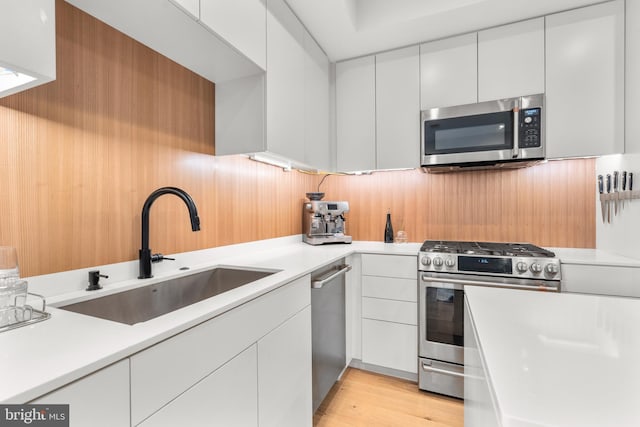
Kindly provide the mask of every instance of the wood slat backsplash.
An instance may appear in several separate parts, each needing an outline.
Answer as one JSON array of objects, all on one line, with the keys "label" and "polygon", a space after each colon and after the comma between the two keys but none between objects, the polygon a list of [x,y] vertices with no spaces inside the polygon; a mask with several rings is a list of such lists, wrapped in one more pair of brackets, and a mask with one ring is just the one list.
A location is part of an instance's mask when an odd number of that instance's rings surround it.
[{"label": "wood slat backsplash", "polygon": [[[191,194],[198,207],[202,228],[197,234],[190,231],[186,207],[176,196],[158,198],[151,211],[150,245],[154,251],[173,253],[301,233],[301,208],[306,191],[314,191],[322,177],[287,171],[238,157],[214,157],[214,85],[61,0],[56,1],[57,55],[57,81],[0,100],[0,245],[17,246],[22,276],[31,276],[136,259],[140,241],[140,213],[144,200],[156,187],[177,185]],[[348,232],[359,240],[382,240],[386,209],[391,208],[395,229],[405,228],[411,240],[442,239],[525,241],[548,246],[595,247],[594,160],[557,161],[523,170],[474,172],[430,176],[419,171],[382,172],[367,176],[330,176],[321,187],[329,199],[350,201]]]},{"label": "wood slat backsplash", "polygon": [[355,240],[383,241],[387,208],[391,209],[394,231],[405,229],[410,241],[437,240],[454,240],[528,242],[543,246],[595,248],[595,159],[576,159],[549,162],[528,168],[503,171],[493,170],[446,174],[429,174],[418,171],[377,172],[371,175],[353,176],[329,176],[320,188],[326,193],[325,200],[348,200],[350,205],[347,228]]},{"label": "wood slat backsplash", "polygon": [[29,276],[136,259],[140,243],[140,215],[143,202],[152,191],[162,186],[177,186],[189,192],[198,206],[202,228],[198,233],[191,232],[186,207],[177,197],[165,196],[157,200],[151,211],[150,245],[156,252],[173,253],[253,240],[301,233],[300,207],[306,191],[312,190],[315,177],[295,172],[287,172],[240,157],[214,157],[214,85],[63,1],[57,0],[56,7],[57,48],[57,81],[0,100],[0,197],[2,201],[0,220],[0,244],[17,246],[22,276]]}]

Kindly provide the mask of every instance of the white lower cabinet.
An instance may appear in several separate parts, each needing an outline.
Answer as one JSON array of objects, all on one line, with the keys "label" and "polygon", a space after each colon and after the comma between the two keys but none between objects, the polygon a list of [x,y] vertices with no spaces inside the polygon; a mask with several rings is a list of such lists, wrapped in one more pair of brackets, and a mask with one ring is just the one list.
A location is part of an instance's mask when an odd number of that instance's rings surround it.
[{"label": "white lower cabinet", "polygon": [[311,426],[313,417],[312,408],[311,355],[311,307],[310,305],[263,338],[258,343],[258,393],[259,427],[298,427]]},{"label": "white lower cabinet", "polygon": [[464,316],[464,424],[467,427],[478,427],[497,426],[501,425],[497,413],[487,378],[487,373],[485,369],[485,364],[478,343],[477,334],[467,302],[465,299]]},{"label": "white lower cabinet", "polygon": [[139,425],[145,427],[165,427],[187,425],[195,427],[200,426],[230,426],[245,427],[258,426],[257,360],[257,346],[254,344],[198,383]]},{"label": "white lower cabinet", "polygon": [[362,334],[362,362],[380,367],[417,374],[417,256],[362,254],[362,296],[361,300]]},{"label": "white lower cabinet", "polygon": [[412,373],[417,373],[417,326],[370,319],[362,319],[362,361],[365,363]]},{"label": "white lower cabinet", "polygon": [[130,425],[129,363],[129,359],[125,359],[34,400],[29,404],[69,404],[69,426],[74,427],[82,427],[86,426],[99,427],[122,427]]},{"label": "white lower cabinet", "polygon": [[[277,425],[270,421],[277,416],[297,421],[293,425],[305,425],[300,421],[306,416],[311,423],[311,317],[303,315],[310,308],[310,276],[305,276],[132,356],[131,360],[131,425],[159,426],[166,425],[255,425],[256,420],[266,420],[258,425]],[[267,402],[256,407],[260,416],[250,423],[255,406],[251,399]],[[225,408],[219,416],[210,408],[216,405]],[[287,380],[292,383],[287,388],[290,396],[281,395]],[[201,408],[200,412],[183,412],[183,408]],[[256,346],[257,358],[245,349]],[[183,415],[180,424],[173,423],[179,413]],[[308,381],[308,388],[303,387],[303,381]],[[291,381],[293,371],[297,381]],[[233,418],[233,412],[237,412],[237,418]],[[307,398],[308,406],[303,404]]]}]

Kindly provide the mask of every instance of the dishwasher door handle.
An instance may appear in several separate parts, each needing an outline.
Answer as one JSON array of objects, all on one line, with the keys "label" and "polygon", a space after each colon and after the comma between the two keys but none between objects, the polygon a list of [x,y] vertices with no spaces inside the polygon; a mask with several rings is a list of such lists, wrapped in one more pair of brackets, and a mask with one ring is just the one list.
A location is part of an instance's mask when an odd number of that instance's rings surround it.
[{"label": "dishwasher door handle", "polygon": [[324,278],[320,279],[313,280],[311,284],[312,288],[319,289],[323,287],[323,286],[337,277],[344,274],[352,269],[352,265],[343,265],[339,270]]}]

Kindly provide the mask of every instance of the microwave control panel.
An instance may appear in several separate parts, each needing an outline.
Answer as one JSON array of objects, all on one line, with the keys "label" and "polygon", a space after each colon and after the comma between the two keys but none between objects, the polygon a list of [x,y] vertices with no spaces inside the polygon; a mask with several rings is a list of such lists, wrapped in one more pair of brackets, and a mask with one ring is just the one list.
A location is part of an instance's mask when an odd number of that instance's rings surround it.
[{"label": "microwave control panel", "polygon": [[520,110],[519,142],[519,148],[526,148],[541,147],[541,108],[529,108]]}]

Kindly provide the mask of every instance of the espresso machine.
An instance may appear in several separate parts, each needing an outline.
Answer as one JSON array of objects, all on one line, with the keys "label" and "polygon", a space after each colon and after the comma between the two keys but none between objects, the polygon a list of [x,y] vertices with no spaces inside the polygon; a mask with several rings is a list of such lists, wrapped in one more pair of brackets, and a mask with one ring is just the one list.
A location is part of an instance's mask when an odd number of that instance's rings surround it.
[{"label": "espresso machine", "polygon": [[345,201],[321,201],[323,193],[307,193],[307,197],[311,200],[303,204],[303,241],[312,245],[317,245],[333,243],[352,243],[352,237],[345,234],[345,221],[344,214],[349,211],[349,204]]}]

